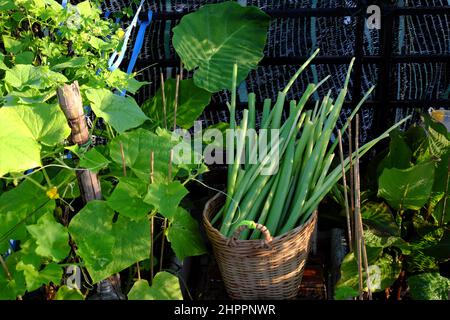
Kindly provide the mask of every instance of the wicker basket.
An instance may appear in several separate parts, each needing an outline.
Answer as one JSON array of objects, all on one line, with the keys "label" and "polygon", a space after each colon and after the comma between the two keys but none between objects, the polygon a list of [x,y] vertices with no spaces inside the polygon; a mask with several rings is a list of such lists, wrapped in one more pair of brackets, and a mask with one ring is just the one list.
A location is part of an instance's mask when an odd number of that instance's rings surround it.
[{"label": "wicker basket", "polygon": [[233,299],[251,300],[255,299],[292,299],[297,296],[302,278],[304,267],[311,245],[312,235],[316,225],[317,217],[316,211],[307,222],[283,235],[272,238],[265,227],[261,226],[259,228],[265,236],[265,240],[236,240],[238,234],[244,227],[239,229],[231,239],[227,238],[211,225],[210,220],[213,214],[219,211],[224,202],[224,196],[218,194],[208,201],[203,212],[203,223],[208,237],[213,247],[213,251],[226,287],[228,295]]}]

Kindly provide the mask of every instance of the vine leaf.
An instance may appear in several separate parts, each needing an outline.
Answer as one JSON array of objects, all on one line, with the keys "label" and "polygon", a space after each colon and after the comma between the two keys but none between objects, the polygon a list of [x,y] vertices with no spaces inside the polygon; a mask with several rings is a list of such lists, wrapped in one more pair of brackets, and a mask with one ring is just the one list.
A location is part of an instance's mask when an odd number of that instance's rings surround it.
[{"label": "vine leaf", "polygon": [[[16,187],[0,195],[0,252],[5,252],[9,246],[9,239],[22,240],[26,240],[28,236],[26,225],[35,223],[39,217],[46,213],[52,213],[55,208],[55,201],[48,198],[45,194],[45,192],[29,181],[25,180]],[[33,179],[38,182],[42,182],[42,175],[39,173],[33,174]]]},{"label": "vine leaf", "polygon": [[167,235],[167,238],[178,259],[182,261],[185,257],[201,255],[207,253],[202,239],[199,232],[199,227],[197,221],[191,217],[190,213],[180,207],[178,207],[172,219],[170,219],[170,224]]},{"label": "vine leaf", "polygon": [[84,297],[81,292],[77,289],[72,289],[65,285],[62,285],[58,290],[56,295],[55,300],[84,300]]},{"label": "vine leaf", "polygon": [[106,89],[88,89],[86,92],[86,96],[91,103],[91,106],[96,115],[103,118],[108,123],[116,130],[121,133],[132,128],[138,127],[148,119],[139,107],[134,99],[130,97],[124,97],[117,95]]},{"label": "vine leaf", "polygon": [[80,165],[81,167],[86,168],[93,172],[97,173],[102,169],[107,167],[110,162],[102,153],[98,151],[98,147],[94,147],[96,148],[91,149],[82,155],[80,157]]},{"label": "vine leaf", "polygon": [[88,203],[72,220],[69,226],[69,232],[74,239],[78,248],[77,252],[81,256],[94,283],[106,278],[111,275],[121,271],[133,264],[139,261],[145,260],[148,256],[150,251],[150,226],[148,220],[144,219],[137,222],[131,220],[127,217],[122,215],[118,216],[117,220],[114,219],[114,212],[105,201],[96,200]]},{"label": "vine leaf", "polygon": [[181,201],[188,193],[187,189],[178,181],[174,181],[169,183],[153,183],[149,185],[148,192],[143,200],[147,203],[150,204],[160,213],[166,218],[173,218],[177,212],[177,208]]},{"label": "vine leaf", "polygon": [[4,79],[5,83],[21,91],[26,90],[30,88],[39,89],[55,88],[62,84],[69,81],[66,77],[60,73],[52,71],[46,66],[41,66],[35,67],[31,65],[27,64],[19,64],[6,71]]},{"label": "vine leaf", "polygon": [[59,284],[63,274],[63,268],[57,264],[53,263],[46,265],[43,270],[38,270],[34,265],[30,264],[26,264],[22,261],[19,261],[16,267],[17,271],[23,271],[25,279],[26,285],[26,289],[29,291],[33,291],[39,288],[40,286],[45,285],[51,282],[55,284]]},{"label": "vine leaf", "polygon": [[[111,141],[109,148],[111,159],[117,164],[122,166],[122,162],[121,143],[123,148],[125,163],[138,178],[147,183],[150,181],[150,164],[151,152],[154,152],[154,182],[167,181],[168,177],[170,153],[171,148],[175,143],[171,142],[170,137],[156,135],[150,131],[139,128],[120,135]],[[178,173],[178,167],[173,165],[173,177]]]},{"label": "vine leaf", "polygon": [[123,215],[135,221],[143,219],[147,217],[148,212],[152,209],[152,205],[145,203],[143,199],[147,189],[147,185],[142,183],[139,179],[127,178],[121,177],[118,184],[107,201],[108,205],[113,209]]},{"label": "vine leaf", "polygon": [[263,50],[265,46],[270,17],[257,7],[243,7],[235,2],[229,1],[223,3],[203,6],[197,11],[183,17],[180,22],[173,30],[173,46],[183,62],[187,70],[195,70],[194,81],[197,86],[211,92],[216,92],[222,89],[230,89],[234,63],[238,63],[238,73],[237,78],[238,84],[246,78],[250,70],[254,69],[263,57]]},{"label": "vine leaf", "polygon": [[139,280],[135,282],[132,288],[128,294],[128,300],[183,300],[178,278],[167,272],[163,271],[157,273],[154,278],[151,288],[146,280]]},{"label": "vine leaf", "polygon": [[40,156],[41,144],[51,146],[55,145],[63,141],[70,133],[70,129],[62,112],[56,105],[44,104],[36,104],[34,105],[20,105],[0,108],[0,126],[2,129],[0,132],[0,148],[2,151],[0,154],[0,176],[12,172],[20,172],[34,167],[41,166],[41,160]]},{"label": "vine leaf", "polygon": [[28,231],[36,241],[37,246],[36,253],[43,257],[51,258],[54,262],[58,262],[64,259],[68,256],[70,250],[69,241],[69,235],[66,228],[57,222],[55,220],[51,213],[47,213],[39,219],[37,224],[28,226],[26,227]]}]

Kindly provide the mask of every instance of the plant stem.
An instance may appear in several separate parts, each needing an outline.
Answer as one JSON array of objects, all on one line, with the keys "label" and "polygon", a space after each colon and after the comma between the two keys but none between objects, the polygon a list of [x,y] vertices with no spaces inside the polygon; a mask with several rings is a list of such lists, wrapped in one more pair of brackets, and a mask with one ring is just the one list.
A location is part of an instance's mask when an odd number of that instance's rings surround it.
[{"label": "plant stem", "polygon": [[32,183],[34,184],[41,189],[41,190],[46,191],[46,188],[44,187],[30,176],[28,175],[24,175],[24,178],[28,180]]},{"label": "plant stem", "polygon": [[138,280],[141,280],[141,275],[139,263],[138,261],[136,264],[138,276]]},{"label": "plant stem", "polygon": [[45,169],[45,167],[42,167],[42,171],[47,184],[50,187],[52,187],[52,183]]}]

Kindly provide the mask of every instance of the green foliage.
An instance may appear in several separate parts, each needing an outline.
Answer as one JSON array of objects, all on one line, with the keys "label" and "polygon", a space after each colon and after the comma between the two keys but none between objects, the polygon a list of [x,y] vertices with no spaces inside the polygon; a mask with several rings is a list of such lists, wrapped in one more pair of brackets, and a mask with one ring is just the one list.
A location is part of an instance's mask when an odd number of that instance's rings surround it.
[{"label": "green foliage", "polygon": [[394,168],[390,169],[384,169],[382,174],[379,179],[379,185],[378,196],[384,198],[393,209],[401,211],[407,209],[416,210],[420,210],[425,204],[429,198],[434,180],[434,171],[435,167],[433,162],[427,162],[425,163],[421,163],[407,169],[398,169]]},{"label": "green foliage", "polygon": [[150,250],[150,226],[148,220],[144,220],[137,222],[131,220],[125,216],[120,215],[115,221],[114,216],[114,212],[105,201],[90,201],[72,220],[69,226],[69,231],[78,246],[77,252],[85,263],[86,267],[93,282],[95,283],[117,272],[120,272],[134,263],[144,260],[148,257]]},{"label": "green foliage", "polygon": [[84,300],[84,297],[81,292],[77,289],[72,289],[65,285],[59,288],[56,295],[55,300]]},{"label": "green foliage", "polygon": [[[192,127],[196,119],[200,116],[204,109],[209,104],[211,97],[211,93],[196,86],[192,79],[188,79],[180,81],[179,85],[178,102],[177,106],[176,123],[180,128],[188,129]],[[160,88],[154,97],[143,105],[143,109],[149,117],[157,123],[160,127],[164,127],[164,106],[163,102],[162,89]],[[166,122],[168,127],[173,127],[175,102],[176,81],[173,79],[168,79],[164,85],[164,90],[166,102]]]},{"label": "green foliage", "polygon": [[52,214],[48,213],[41,217],[35,225],[28,225],[27,230],[36,241],[37,247],[35,251],[40,256],[49,258],[56,262],[58,262],[66,258],[70,250],[69,241],[69,235],[66,228],[56,222]]},{"label": "green foliage", "polygon": [[267,32],[270,20],[268,15],[258,8],[252,6],[244,7],[235,2],[229,1],[228,2],[203,6],[197,11],[183,17],[177,27],[173,28],[173,45],[188,71],[195,69],[194,81],[197,86],[211,92],[216,92],[222,89],[231,89],[233,64],[238,63],[238,74],[237,78],[238,84],[245,79],[250,70],[254,69],[263,57],[263,50],[266,42]]},{"label": "green foliage", "polygon": [[162,271],[156,274],[153,280],[151,288],[146,280],[140,280],[136,281],[134,285],[128,294],[128,300],[183,300],[178,278],[170,273]]},{"label": "green foliage", "polygon": [[147,191],[146,185],[142,183],[139,179],[121,177],[118,184],[107,201],[108,205],[113,209],[123,215],[131,219],[136,221],[147,218],[147,214],[154,207],[150,204],[144,202],[144,196]]},{"label": "green foliage", "polygon": [[[389,151],[383,160],[378,164],[379,177],[378,196],[382,199],[374,199],[364,204],[362,208],[363,223],[369,228],[365,232],[365,239],[368,252],[378,249],[382,252],[396,252],[402,255],[402,268],[408,272],[408,279],[411,295],[414,299],[448,299],[448,291],[450,280],[439,275],[440,263],[450,260],[450,218],[448,202],[449,198],[450,164],[450,136],[445,127],[433,121],[428,115],[424,115],[422,126],[413,125],[406,133],[396,133],[392,135]],[[357,288],[347,283],[357,276],[357,269],[349,269],[348,262],[352,256],[348,255],[341,268],[342,279],[338,284],[336,295],[345,298],[358,295]],[[395,278],[386,283],[381,288],[389,287]]]},{"label": "green foliage", "polygon": [[199,232],[199,227],[197,221],[191,217],[190,213],[180,207],[178,207],[173,215],[169,220],[169,225],[167,234],[167,238],[171,245],[177,257],[181,260],[189,256],[196,256],[204,254],[207,252]]},{"label": "green foliage", "polygon": [[86,91],[87,99],[91,102],[91,106],[96,115],[103,118],[108,123],[118,132],[123,132],[127,130],[138,126],[148,119],[139,107],[133,98],[129,97],[124,97],[117,95],[106,89],[90,89]]},{"label": "green foliage", "polygon": [[412,297],[417,300],[449,300],[450,284],[450,280],[446,278],[435,272],[436,273],[426,273],[413,276],[409,277],[407,281],[409,286]]}]

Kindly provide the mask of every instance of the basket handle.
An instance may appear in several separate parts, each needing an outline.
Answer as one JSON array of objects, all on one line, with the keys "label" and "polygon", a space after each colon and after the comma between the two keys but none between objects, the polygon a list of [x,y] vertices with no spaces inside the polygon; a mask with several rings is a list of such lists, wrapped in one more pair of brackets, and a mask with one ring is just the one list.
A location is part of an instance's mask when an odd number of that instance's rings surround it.
[{"label": "basket handle", "polygon": [[260,230],[264,237],[259,246],[256,248],[266,248],[270,249],[271,247],[270,243],[271,243],[273,239],[267,227],[259,223],[252,222],[250,223],[242,223],[235,231],[230,239],[228,240],[227,245],[233,247],[237,245],[237,242],[236,242],[239,238],[240,234],[246,229],[255,229]]}]

